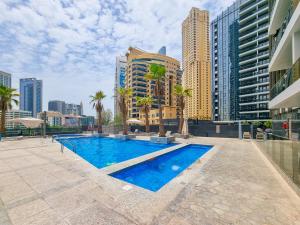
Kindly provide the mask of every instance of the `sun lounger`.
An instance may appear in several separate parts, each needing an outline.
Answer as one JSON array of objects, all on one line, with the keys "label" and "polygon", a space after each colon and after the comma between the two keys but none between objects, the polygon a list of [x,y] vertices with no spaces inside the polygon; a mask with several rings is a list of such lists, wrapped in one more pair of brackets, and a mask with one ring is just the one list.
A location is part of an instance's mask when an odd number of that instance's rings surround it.
[{"label": "sun lounger", "polygon": [[251,139],[251,137],[250,132],[244,132],[243,135],[243,139]]},{"label": "sun lounger", "polygon": [[260,132],[259,131],[256,135],[256,139],[259,140],[264,140],[264,133]]}]

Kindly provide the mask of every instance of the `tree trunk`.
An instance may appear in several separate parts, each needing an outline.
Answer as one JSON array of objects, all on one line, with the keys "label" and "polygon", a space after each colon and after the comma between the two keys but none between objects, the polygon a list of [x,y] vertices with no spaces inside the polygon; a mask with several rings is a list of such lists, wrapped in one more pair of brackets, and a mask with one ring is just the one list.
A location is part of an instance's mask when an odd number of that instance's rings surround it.
[{"label": "tree trunk", "polygon": [[123,135],[128,135],[128,131],[127,116],[127,108],[125,100],[123,100],[122,107],[121,106],[122,110],[123,124]]},{"label": "tree trunk", "polygon": [[178,133],[182,134],[183,122],[184,122],[183,113],[183,109],[180,105],[180,118],[178,130]]},{"label": "tree trunk", "polygon": [[2,109],[1,114],[1,120],[0,129],[0,133],[4,133],[5,131],[5,120],[6,110],[4,109]]},{"label": "tree trunk", "polygon": [[102,114],[101,116],[102,111],[100,110],[98,113],[98,133],[102,133]]},{"label": "tree trunk", "polygon": [[149,121],[149,110],[147,109],[145,109],[145,114],[146,128],[146,133],[149,133],[150,132]]},{"label": "tree trunk", "polygon": [[157,86],[158,84],[158,99],[159,115],[159,137],[165,137],[165,133],[163,121],[162,114],[161,98],[161,90],[160,81],[156,81],[158,82]]},{"label": "tree trunk", "polygon": [[128,131],[127,118],[125,117],[127,117],[125,113],[123,113],[123,135],[128,135]]}]

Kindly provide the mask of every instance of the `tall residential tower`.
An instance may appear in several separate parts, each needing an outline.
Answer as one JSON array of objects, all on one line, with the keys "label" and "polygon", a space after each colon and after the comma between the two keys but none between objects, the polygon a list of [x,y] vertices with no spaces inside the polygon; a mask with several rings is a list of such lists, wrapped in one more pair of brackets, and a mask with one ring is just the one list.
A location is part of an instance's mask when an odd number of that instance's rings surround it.
[{"label": "tall residential tower", "polygon": [[[271,52],[271,59],[269,67],[270,73],[270,94],[271,100],[269,104],[273,121],[273,133],[277,136],[291,139],[294,141],[293,146],[293,154],[296,155],[293,164],[295,163],[294,169],[299,168],[299,161],[297,155],[297,147],[299,150],[300,130],[300,0],[276,0],[270,5],[272,8],[270,25],[269,29]],[[300,186],[300,177],[298,171],[298,175],[293,176]],[[288,123],[287,127],[283,126],[283,123]],[[289,146],[289,151],[292,151]]]},{"label": "tall residential tower", "polygon": [[20,79],[20,109],[25,111],[29,111],[32,112],[32,117],[37,117],[37,113],[41,112],[42,110],[42,91],[43,89],[42,80],[38,80],[35,78],[23,78],[25,79]]},{"label": "tall residential tower", "polygon": [[212,112],[211,89],[211,78],[209,36],[209,15],[208,11],[204,11],[193,7],[188,16],[184,21],[182,25],[182,44],[183,50],[182,54],[183,60],[183,87],[192,89],[192,97],[188,98],[185,110],[185,115],[191,119],[210,120]]},{"label": "tall residential tower", "polygon": [[115,96],[114,103],[114,116],[118,115],[120,112],[118,102],[119,97],[118,93],[118,89],[120,88],[124,88],[125,87],[125,83],[126,69],[127,61],[126,56],[120,56],[116,57],[116,62],[115,79],[115,83],[114,92]]},{"label": "tall residential tower", "polygon": [[239,97],[239,103],[240,119],[244,120],[269,119],[269,110],[268,106],[269,98],[269,75],[268,71],[269,59],[269,41],[268,37],[269,17],[269,9],[268,0],[247,0],[240,5],[239,20]]},{"label": "tall residential tower", "polygon": [[213,110],[212,114],[213,120],[220,121],[224,121],[237,120],[239,117],[239,107],[238,103],[239,99],[238,93],[239,81],[239,8],[241,3],[246,0],[237,0],[237,1],[220,14],[216,19],[211,22],[211,45],[212,91],[212,104]]},{"label": "tall residential tower", "polygon": [[[136,104],[136,97],[138,96],[143,97],[147,96],[151,96],[154,98],[154,102],[151,108],[156,109],[158,108],[156,99],[156,96],[153,96],[154,90],[154,81],[150,81],[145,79],[145,75],[149,70],[149,65],[153,63],[157,64],[164,65],[166,69],[166,75],[163,81],[164,89],[164,95],[162,99],[162,104],[166,113],[176,118],[177,104],[177,97],[172,93],[173,89],[176,84],[181,84],[181,77],[182,73],[180,69],[180,65],[179,61],[173,58],[157,53],[151,53],[135,48],[130,47],[127,56],[127,61],[126,78],[125,87],[133,89],[133,96],[129,103],[129,118],[139,118],[140,108]],[[175,118],[164,117],[167,119],[173,119]]]}]

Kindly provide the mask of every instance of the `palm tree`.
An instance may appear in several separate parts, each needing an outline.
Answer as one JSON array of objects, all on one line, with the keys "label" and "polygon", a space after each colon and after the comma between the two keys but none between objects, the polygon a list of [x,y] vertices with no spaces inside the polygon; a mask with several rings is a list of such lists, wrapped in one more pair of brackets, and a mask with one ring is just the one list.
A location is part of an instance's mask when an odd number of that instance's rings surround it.
[{"label": "palm tree", "polygon": [[106,97],[103,91],[98,91],[94,96],[90,96],[91,99],[90,104],[93,104],[93,108],[95,108],[97,113],[98,132],[98,133],[102,133],[102,115],[103,107],[102,100]]},{"label": "palm tree", "polygon": [[164,87],[162,82],[165,77],[166,69],[164,65],[154,64],[150,64],[149,73],[145,75],[145,78],[149,80],[153,80],[155,83],[154,95],[157,96],[157,100],[159,111],[159,137],[165,137],[165,133],[162,115],[162,111],[161,98],[164,92]]},{"label": "palm tree", "polygon": [[132,89],[130,88],[120,88],[118,89],[119,97],[119,107],[122,115],[123,129],[123,135],[127,135],[128,133],[128,126],[127,122],[128,112],[128,101],[129,99],[132,95]]},{"label": "palm tree", "polygon": [[0,101],[1,119],[0,128],[0,132],[3,133],[5,132],[5,117],[7,110],[11,109],[12,107],[12,103],[18,105],[19,101],[14,98],[20,95],[17,92],[16,94],[16,89],[11,88],[4,86],[1,85],[0,88]]},{"label": "palm tree", "polygon": [[184,89],[182,85],[176,85],[174,88],[173,93],[177,96],[178,100],[178,102],[180,113],[180,122],[179,124],[178,133],[182,133],[183,123],[184,121],[183,114],[185,106],[185,98],[187,97],[191,97],[192,95],[192,89]]},{"label": "palm tree", "polygon": [[136,98],[137,102],[136,102],[138,107],[139,106],[140,106],[142,111],[145,113],[145,118],[146,132],[148,133],[150,132],[149,121],[149,116],[150,108],[153,102],[153,98],[150,96],[146,96],[148,97],[138,97]]}]

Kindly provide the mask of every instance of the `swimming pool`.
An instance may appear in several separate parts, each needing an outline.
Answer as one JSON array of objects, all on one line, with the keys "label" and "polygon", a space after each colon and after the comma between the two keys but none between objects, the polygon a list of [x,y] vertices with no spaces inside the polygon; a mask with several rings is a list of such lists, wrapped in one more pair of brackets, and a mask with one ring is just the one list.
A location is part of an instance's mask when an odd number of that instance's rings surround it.
[{"label": "swimming pool", "polygon": [[136,140],[127,140],[125,141],[113,138],[103,137],[84,137],[78,138],[74,137],[66,139],[62,138],[57,140],[65,146],[93,165],[98,168],[102,168],[110,165],[124,161],[157,151],[166,148],[176,145],[177,144],[158,144],[152,143],[148,141]]},{"label": "swimming pool", "polygon": [[156,157],[152,159],[132,166],[116,172],[109,174],[113,177],[127,182],[141,187],[153,191],[157,191],[183,171],[208,151],[212,148],[212,146],[192,144],[167,153]]}]

